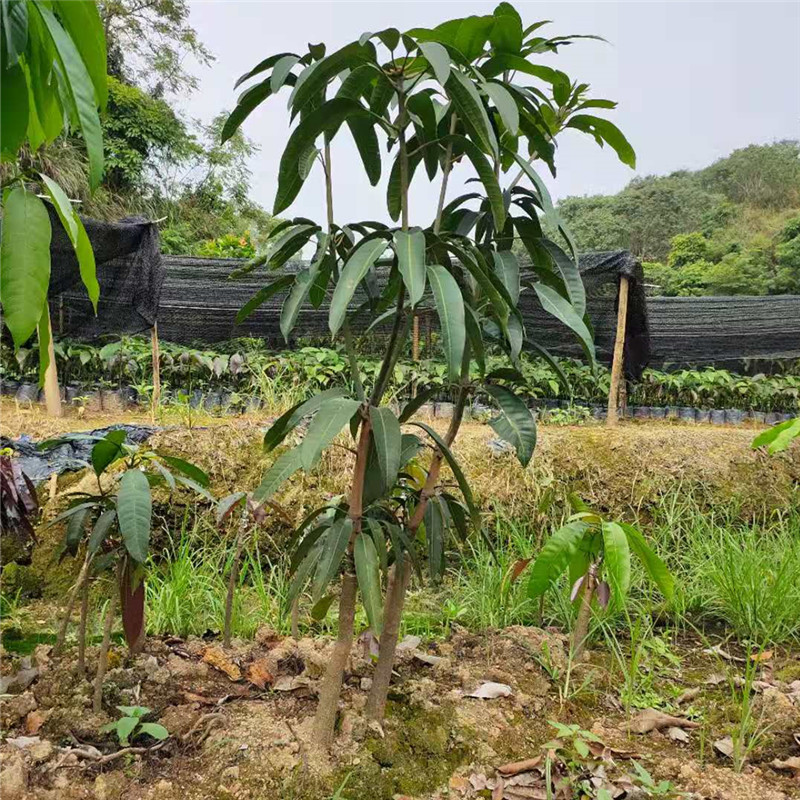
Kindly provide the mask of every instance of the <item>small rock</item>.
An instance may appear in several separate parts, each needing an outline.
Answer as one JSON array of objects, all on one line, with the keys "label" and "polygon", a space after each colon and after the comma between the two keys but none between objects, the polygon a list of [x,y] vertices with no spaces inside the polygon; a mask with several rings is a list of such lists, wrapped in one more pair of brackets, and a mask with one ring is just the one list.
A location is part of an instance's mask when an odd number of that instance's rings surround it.
[{"label": "small rock", "polygon": [[157,782],[154,788],[154,797],[166,797],[170,795],[173,788],[173,784],[169,781],[165,779],[161,779],[161,780]]},{"label": "small rock", "polygon": [[239,767],[235,765],[225,768],[221,774],[221,780],[224,782],[229,784],[238,780],[239,778]]},{"label": "small rock", "polygon": [[0,773],[0,786],[2,786],[2,794],[3,800],[24,800],[27,795],[27,771],[22,753],[15,753],[4,756]]},{"label": "small rock", "polygon": [[360,681],[360,688],[365,691],[369,691],[371,689],[373,681],[371,677],[362,677]]},{"label": "small rock", "polygon": [[36,667],[42,672],[49,668],[51,661],[50,655],[52,651],[52,645],[44,644],[40,644],[35,647],[34,651],[33,660]]},{"label": "small rock", "polygon": [[35,736],[39,731],[46,720],[48,715],[38,710],[34,710],[27,714],[25,721],[25,733],[29,736]]},{"label": "small rock", "polygon": [[2,706],[2,724],[4,728],[8,728],[16,724],[22,719],[37,708],[37,702],[32,692],[24,692],[23,694],[17,695],[5,701]]},{"label": "small rock", "polygon": [[31,747],[28,752],[35,763],[42,763],[50,759],[54,752],[54,748],[51,742],[47,740],[43,740]]},{"label": "small rock", "polygon": [[768,688],[763,691],[761,699],[762,709],[765,723],[772,724],[791,720],[798,716],[798,712],[794,705],[789,697],[776,688]]}]

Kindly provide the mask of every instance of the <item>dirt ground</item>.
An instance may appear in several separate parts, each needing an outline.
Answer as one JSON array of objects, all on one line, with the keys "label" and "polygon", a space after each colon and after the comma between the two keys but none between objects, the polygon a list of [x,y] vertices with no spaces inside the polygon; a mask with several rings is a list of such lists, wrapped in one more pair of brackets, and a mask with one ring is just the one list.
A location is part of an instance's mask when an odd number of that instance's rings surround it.
[{"label": "dirt ground", "polygon": [[[581,787],[606,788],[611,798],[677,797],[679,791],[710,800],[780,800],[800,796],[800,678],[796,652],[773,652],[764,659],[754,688],[754,713],[765,732],[740,773],[733,770],[724,739],[735,728],[738,710],[734,692],[744,668],[742,655],[726,645],[709,651],[708,643],[686,637],[670,642],[671,658],[650,660],[643,668],[653,673],[652,690],[660,708],[623,708],[606,653],[597,649],[567,674],[566,641],[557,631],[514,627],[477,635],[457,629],[448,641],[429,643],[404,640],[384,727],[366,724],[361,714],[370,682],[369,642],[358,642],[348,666],[339,729],[332,759],[318,755],[309,743],[309,729],[329,642],[318,639],[285,640],[262,628],[254,643],[236,644],[226,652],[215,641],[150,638],[144,652],[132,659],[115,646],[104,690],[104,713],[92,714],[90,680],[75,673],[73,653],[56,661],[47,645],[39,645],[29,663],[5,656],[2,671],[26,689],[3,702],[2,786],[4,800],[117,800],[204,800],[208,798],[330,798],[343,783],[340,799],[428,798],[546,798],[547,757],[558,798],[584,797]],[[99,730],[117,705],[145,705],[171,735],[163,744],[144,736],[127,751]],[[643,793],[636,763],[663,785],[661,795]],[[577,726],[565,735],[550,724],[558,721]],[[91,651],[87,665],[91,674],[95,656]]]}]

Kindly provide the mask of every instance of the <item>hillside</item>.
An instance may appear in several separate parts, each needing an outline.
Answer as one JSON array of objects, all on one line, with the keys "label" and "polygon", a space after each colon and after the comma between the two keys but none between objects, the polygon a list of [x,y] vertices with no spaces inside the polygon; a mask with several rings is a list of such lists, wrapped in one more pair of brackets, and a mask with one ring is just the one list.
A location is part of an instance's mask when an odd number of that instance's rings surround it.
[{"label": "hillside", "polygon": [[573,233],[581,250],[629,249],[644,262],[651,293],[669,296],[800,293],[800,142],[791,140],[765,145],[749,145],[701,170],[676,172],[666,176],[636,177],[618,194],[563,198],[558,207]]}]

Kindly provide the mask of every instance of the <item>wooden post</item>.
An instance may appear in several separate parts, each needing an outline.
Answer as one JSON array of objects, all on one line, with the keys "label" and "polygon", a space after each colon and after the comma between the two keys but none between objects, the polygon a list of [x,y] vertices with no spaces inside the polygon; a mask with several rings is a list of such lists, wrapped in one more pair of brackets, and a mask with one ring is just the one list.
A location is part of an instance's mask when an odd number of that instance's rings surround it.
[{"label": "wooden post", "polygon": [[49,306],[45,302],[46,320],[49,329],[48,342],[48,348],[49,362],[45,372],[44,383],[44,388],[46,407],[49,416],[58,417],[62,417],[62,407],[59,388],[51,322],[50,319]]},{"label": "wooden post", "polygon": [[621,275],[619,289],[616,335],[614,347],[607,412],[607,426],[615,426],[618,421],[618,396],[620,383],[623,374],[624,346],[626,331],[627,310],[629,289],[629,278]]},{"label": "wooden post", "polygon": [[152,413],[154,414],[160,403],[161,386],[160,375],[160,352],[157,328],[157,322],[155,322],[152,328],[151,333],[152,361],[153,384],[152,407]]}]

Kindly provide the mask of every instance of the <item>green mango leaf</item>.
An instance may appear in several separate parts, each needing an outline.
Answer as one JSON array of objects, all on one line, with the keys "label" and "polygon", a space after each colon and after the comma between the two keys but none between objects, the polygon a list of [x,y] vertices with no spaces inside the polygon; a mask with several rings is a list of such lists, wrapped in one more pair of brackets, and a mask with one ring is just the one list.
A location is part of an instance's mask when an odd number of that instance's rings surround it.
[{"label": "green mango leaf", "polygon": [[117,514],[120,532],[127,551],[136,562],[143,564],[147,558],[151,526],[152,501],[149,484],[145,475],[137,469],[129,469],[121,477],[117,502]]},{"label": "green mango leaf", "polygon": [[470,140],[458,134],[454,134],[443,138],[445,142],[453,142],[457,150],[462,150],[469,159],[476,171],[485,189],[490,206],[496,231],[502,231],[505,225],[506,212],[502,192],[492,166],[482,151]]},{"label": "green mango leaf", "polygon": [[310,616],[316,621],[320,621],[324,619],[328,612],[332,604],[335,599],[335,595],[330,594],[323,597],[314,604],[310,612]]},{"label": "green mango leaf", "polygon": [[87,546],[89,554],[96,554],[106,539],[111,528],[116,519],[116,509],[106,509],[98,518],[90,535]]},{"label": "green mango leaf", "polygon": [[312,597],[315,603],[321,599],[326,589],[339,570],[341,563],[346,552],[352,535],[353,525],[352,521],[348,516],[334,522],[326,532],[314,577]]},{"label": "green mango leaf", "polygon": [[367,617],[371,628],[374,634],[379,637],[382,631],[383,620],[382,615],[383,608],[380,577],[380,564],[378,554],[372,536],[361,532],[355,539],[354,548],[354,557],[357,579]]},{"label": "green mango leaf", "polygon": [[399,421],[389,407],[380,407],[370,409],[370,417],[378,463],[384,485],[388,488],[394,485],[400,465],[402,441]]},{"label": "green mango leaf", "polygon": [[394,235],[394,241],[398,262],[398,268],[401,274],[408,293],[410,306],[414,307],[424,296],[426,272],[425,263],[425,237],[422,231],[418,229],[413,229],[409,232],[401,231],[396,231]]},{"label": "green mango leaf", "polygon": [[432,386],[425,390],[417,393],[416,397],[409,400],[405,405],[399,417],[399,423],[407,422],[416,412],[423,405],[433,397],[440,391],[440,387]]},{"label": "green mango leaf", "polygon": [[0,132],[2,152],[2,160],[8,162],[15,160],[19,150],[25,139],[29,124],[29,93],[25,73],[21,65],[15,64],[9,68],[4,63],[0,67],[0,80],[2,80],[3,100],[0,110]]},{"label": "green mango leaf", "polygon": [[278,92],[286,82],[289,75],[292,69],[301,59],[297,56],[292,54],[283,56],[276,62],[270,77],[270,89],[273,94]]},{"label": "green mango leaf", "polygon": [[130,743],[129,738],[139,724],[139,716],[125,716],[116,721],[116,731],[119,743],[123,746],[127,747]]},{"label": "green mango leaf", "polygon": [[324,449],[328,447],[333,440],[347,424],[360,407],[359,401],[345,398],[335,398],[326,401],[320,408],[317,414],[312,421],[301,444],[298,448],[303,468],[308,471],[313,467]]},{"label": "green mango leaf", "polygon": [[266,79],[242,93],[238,100],[237,104],[224,123],[220,136],[220,143],[223,144],[230,139],[256,107],[266,100],[272,93],[271,79]]},{"label": "green mango leaf", "polygon": [[527,466],[533,454],[537,438],[537,433],[535,420],[530,410],[522,399],[505,387],[496,385],[485,385],[486,389],[496,401],[500,408],[500,416],[490,421],[491,426],[501,439],[513,445],[519,461],[523,467]]},{"label": "green mango leaf", "polygon": [[284,482],[302,466],[300,447],[296,447],[284,453],[276,459],[264,476],[261,483],[253,493],[253,501],[260,504],[273,496]]},{"label": "green mango leaf", "polygon": [[527,592],[530,599],[535,599],[546,592],[566,569],[577,548],[580,541],[586,533],[587,527],[584,523],[574,522],[566,525],[555,532],[544,545],[532,566],[527,588]]},{"label": "green mango leaf", "polygon": [[465,319],[466,334],[471,350],[471,354],[475,361],[480,375],[484,375],[486,370],[485,355],[480,323],[476,312],[469,304],[465,305],[466,310]]},{"label": "green mango leaf", "polygon": [[96,267],[94,255],[90,241],[80,218],[62,189],[57,183],[42,173],[40,176],[58,214],[60,220],[69,238],[75,252],[82,281],[87,290],[88,295],[96,314],[100,291],[96,275]]},{"label": "green mango leaf", "polygon": [[411,460],[416,457],[419,452],[422,448],[422,442],[416,435],[404,433],[401,436],[400,469],[404,466]]},{"label": "green mango leaf", "polygon": [[466,338],[464,303],[459,286],[447,269],[438,265],[428,266],[427,273],[432,288],[439,318],[443,344],[449,379],[454,382],[460,378]]},{"label": "green mango leaf", "polygon": [[480,66],[481,73],[488,78],[496,76],[507,71],[520,72],[533,76],[553,86],[564,86],[569,87],[570,83],[569,77],[561,71],[539,64],[534,64],[528,61],[523,56],[507,53],[502,53],[494,56]]},{"label": "green mango leaf", "polygon": [[261,73],[273,67],[282,59],[287,56],[296,56],[292,53],[278,53],[263,60],[253,68],[239,77],[234,85],[234,89],[238,88],[240,85],[256,75]]},{"label": "green mango leaf", "polygon": [[586,299],[584,285],[576,262],[568,257],[560,247],[552,241],[544,239],[540,242],[550,255],[554,262],[567,290],[571,304],[575,312],[579,317],[583,318],[586,312]]},{"label": "green mango leaf", "polygon": [[315,412],[328,400],[332,398],[348,396],[348,390],[341,388],[332,388],[319,393],[295,405],[277,419],[266,433],[264,439],[264,449],[268,452],[278,446],[303,418]]},{"label": "green mango leaf", "polygon": [[94,445],[91,451],[91,460],[94,471],[97,476],[101,475],[109,465],[123,456],[125,452],[122,446],[126,439],[127,435],[125,430],[112,430],[107,433],[106,436]]},{"label": "green mango leaf", "polygon": [[209,487],[210,481],[208,474],[199,467],[192,463],[177,457],[163,454],[159,452],[157,456],[175,470],[181,473],[205,488]]},{"label": "green mango leaf", "polygon": [[601,144],[605,142],[616,152],[621,162],[634,169],[636,165],[636,158],[635,151],[617,126],[607,120],[590,115],[575,115],[569,119],[566,126],[577,129],[590,134]]},{"label": "green mango leaf", "polygon": [[19,186],[10,191],[4,206],[4,215],[0,245],[0,259],[2,266],[0,273],[0,299],[3,305],[4,321],[12,335],[16,347],[20,347],[30,338],[37,326],[45,308],[50,277],[50,252],[51,228],[49,216],[43,202],[34,194]]},{"label": "green mango leaf", "polygon": [[49,8],[38,2],[35,6],[53,42],[57,61],[61,69],[63,80],[61,84],[78,121],[87,151],[89,163],[89,182],[92,189],[97,188],[102,178],[104,163],[102,132],[97,108],[98,102],[95,96],[95,88],[82,58],[75,44]]},{"label": "green mango leaf", "polygon": [[108,96],[107,81],[107,67],[106,38],[96,2],[67,2],[58,4],[58,11],[62,24],[74,43],[93,84],[98,104],[103,110],[106,106]]},{"label": "green mango leaf", "polygon": [[753,439],[752,448],[766,447],[768,453],[772,454],[785,451],[794,440],[800,436],[800,418],[797,418],[788,420],[776,425],[762,432]]},{"label": "green mango leaf", "polygon": [[[2,0],[2,12],[3,22],[2,27],[4,56],[8,66],[12,66],[16,64],[19,58],[25,51],[28,41],[28,11],[26,2],[22,0]],[[5,67],[6,63],[1,64]]]},{"label": "green mango leaf", "polygon": [[619,608],[623,605],[629,589],[631,576],[630,549],[625,532],[619,524],[612,522],[603,522],[602,527],[602,532],[604,548],[604,556],[603,561],[611,590],[614,604]]},{"label": "green mango leaf", "polygon": [[77,512],[70,516],[67,525],[65,540],[65,549],[70,555],[75,556],[85,532],[85,522],[92,507],[85,507],[77,509]]},{"label": "green mango leaf", "polygon": [[576,333],[587,356],[594,365],[596,359],[594,341],[591,333],[582,319],[568,301],[561,296],[556,290],[542,283],[538,282],[533,285],[543,309],[558,319]]},{"label": "green mango leaf", "polygon": [[466,128],[472,141],[484,152],[494,157],[498,156],[498,144],[487,113],[477,89],[471,80],[455,69],[448,78],[445,88],[456,112]]},{"label": "green mango leaf", "polygon": [[428,555],[428,563],[431,580],[435,582],[440,579],[444,571],[444,544],[445,522],[439,497],[435,496],[430,498],[425,508],[424,519],[425,531]]},{"label": "green mango leaf", "polygon": [[512,136],[516,136],[519,131],[520,119],[519,110],[512,94],[501,84],[493,81],[489,81],[480,86],[492,101],[499,114],[504,126]]},{"label": "green mango leaf", "polygon": [[294,284],[296,276],[294,274],[282,276],[276,279],[271,283],[257,291],[236,314],[236,324],[240,324],[246,320],[251,314],[271,297],[286,289]]},{"label": "green mango leaf", "polygon": [[496,273],[500,278],[514,304],[518,303],[520,292],[520,267],[516,256],[511,250],[506,251],[494,251],[492,254]]},{"label": "green mango leaf", "polygon": [[[294,573],[289,589],[286,600],[286,608],[290,608],[294,601],[305,586],[309,578],[317,566],[322,552],[322,544],[316,538],[313,545],[302,560]],[[318,532],[321,534],[325,529],[322,529]]]},{"label": "green mango leaf", "polygon": [[494,9],[494,23],[489,34],[489,39],[495,51],[500,52],[517,53],[522,49],[523,35],[522,22],[520,16],[510,3],[502,2]]},{"label": "green mango leaf", "polygon": [[665,599],[671,601],[674,597],[674,579],[664,563],[648,545],[640,531],[632,525],[625,523],[619,523],[627,538],[628,543],[631,549],[641,562],[650,578],[655,582]]},{"label": "green mango leaf", "polygon": [[437,81],[444,87],[447,83],[450,76],[450,58],[446,48],[437,42],[419,42],[419,49],[428,62]]},{"label": "green mango leaf", "polygon": [[[313,259],[308,268],[298,273],[290,291],[283,304],[281,312],[280,325],[281,332],[288,344],[290,334],[295,324],[301,309],[316,279],[326,252],[326,247],[322,244],[318,252],[318,257]],[[324,234],[323,242],[327,243],[328,235]]]},{"label": "green mango leaf", "polygon": [[329,327],[332,334],[336,335],[344,322],[348,306],[358,285],[364,278],[379,256],[386,250],[387,244],[382,238],[375,238],[360,244],[350,257],[342,270],[331,300],[329,315]]}]

